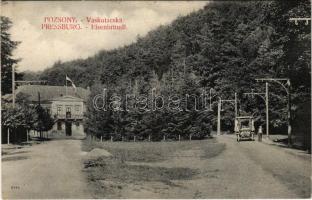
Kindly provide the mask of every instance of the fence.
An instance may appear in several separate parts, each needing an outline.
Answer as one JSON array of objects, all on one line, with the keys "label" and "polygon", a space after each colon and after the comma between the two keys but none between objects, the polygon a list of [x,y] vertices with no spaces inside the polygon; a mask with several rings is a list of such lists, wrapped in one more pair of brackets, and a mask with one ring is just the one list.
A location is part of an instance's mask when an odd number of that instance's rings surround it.
[{"label": "fence", "polygon": [[162,137],[156,136],[158,137],[153,137],[152,135],[148,135],[150,136],[143,138],[145,137],[131,136],[133,137],[125,136],[120,136],[122,137],[117,136],[113,136],[107,137],[101,136],[97,137],[93,135],[88,135],[88,139],[91,140],[101,142],[155,142],[164,141],[162,142],[168,141],[166,142],[175,141],[185,141],[200,140],[212,137],[210,135],[206,135],[205,137],[198,138],[190,134],[186,136],[184,135],[177,135],[177,137],[167,136],[163,135]]}]

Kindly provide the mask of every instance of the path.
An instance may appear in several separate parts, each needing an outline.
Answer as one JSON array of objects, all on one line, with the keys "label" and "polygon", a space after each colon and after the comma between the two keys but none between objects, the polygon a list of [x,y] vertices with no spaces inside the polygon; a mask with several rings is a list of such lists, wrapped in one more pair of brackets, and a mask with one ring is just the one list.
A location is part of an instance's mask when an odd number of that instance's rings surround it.
[{"label": "path", "polygon": [[87,190],[85,177],[81,170],[83,166],[81,160],[81,140],[55,140],[20,149],[10,155],[6,155],[2,157],[2,198],[6,199],[19,198],[40,198],[91,198]]},{"label": "path", "polygon": [[[183,167],[192,168],[200,170],[200,174],[191,180],[181,180],[173,181],[174,185],[170,187],[158,183],[158,187],[163,189],[153,190],[155,183],[144,183],[140,186],[140,190],[133,190],[131,184],[123,193],[123,198],[140,198],[144,197],[169,198],[306,198],[311,196],[311,170],[310,155],[302,156],[296,156],[287,152],[282,148],[254,141],[245,141],[237,143],[235,137],[225,135],[217,137],[218,142],[226,144],[226,148],[223,152],[214,158],[204,159],[200,157],[201,149],[197,148],[178,152],[177,157],[164,162],[154,163],[146,163],[146,165],[168,167]],[[140,165],[145,163],[136,163]],[[137,164],[133,161],[132,164]]]}]

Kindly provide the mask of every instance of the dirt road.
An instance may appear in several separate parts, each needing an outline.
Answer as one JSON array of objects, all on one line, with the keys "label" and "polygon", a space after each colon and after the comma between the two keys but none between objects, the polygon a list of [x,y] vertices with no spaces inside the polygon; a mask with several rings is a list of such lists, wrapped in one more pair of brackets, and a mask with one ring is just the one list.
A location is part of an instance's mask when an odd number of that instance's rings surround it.
[{"label": "dirt road", "polygon": [[[287,153],[280,148],[257,142],[248,141],[237,143],[234,137],[228,136],[220,136],[217,141],[226,144],[226,150],[220,155],[203,163],[205,169],[210,169],[205,173],[208,175],[206,179],[202,180],[202,184],[195,183],[199,191],[204,191],[200,197],[219,198],[296,198],[309,197],[311,193],[311,166],[310,159],[306,159]],[[211,174],[211,170],[216,172]]]},{"label": "dirt road", "polygon": [[[115,187],[119,192],[118,197],[123,198],[298,198],[309,197],[311,193],[310,183],[311,167],[309,156],[302,157],[291,154],[281,148],[262,143],[249,141],[237,143],[234,137],[228,136],[219,136],[216,141],[225,144],[225,150],[216,157],[206,159],[201,156],[202,150],[199,146],[185,150],[177,151],[175,155],[164,161],[149,163],[132,162],[133,165],[146,165],[159,166],[168,168],[181,167],[197,169],[200,173],[190,180],[175,180],[168,184],[161,182],[136,182],[132,184],[126,184],[121,181],[117,183],[104,182],[112,185],[121,184],[123,187]],[[2,192],[3,198],[90,198],[95,197],[88,188],[87,180],[82,170],[83,151],[81,153],[81,140],[57,140],[20,149],[11,155],[7,155],[2,158]],[[107,191],[103,191],[101,198],[109,197]]]},{"label": "dirt road", "polygon": [[[218,142],[226,144],[225,149],[222,153],[215,157],[207,159],[201,158],[202,148],[198,147],[177,152],[172,158],[162,162],[154,163],[149,163],[129,162],[133,165],[147,165],[152,167],[156,166],[170,168],[181,167],[197,169],[201,172],[190,180],[175,180],[169,185],[159,181],[139,182],[135,182],[132,184],[126,184],[118,183],[123,188],[110,197],[131,198],[305,198],[310,197],[311,191],[311,167],[309,154],[303,157],[291,154],[278,147],[253,141],[236,142],[236,138],[232,136],[221,136],[217,138]],[[106,183],[113,187],[117,183]],[[103,196],[98,196],[104,198]]]},{"label": "dirt road", "polygon": [[83,166],[81,159],[81,140],[56,140],[35,145],[31,147],[25,147],[17,150],[9,155],[2,156],[2,198],[27,198],[25,199],[35,198],[39,199],[46,198],[86,198],[90,197],[87,190],[85,177],[81,171]]}]

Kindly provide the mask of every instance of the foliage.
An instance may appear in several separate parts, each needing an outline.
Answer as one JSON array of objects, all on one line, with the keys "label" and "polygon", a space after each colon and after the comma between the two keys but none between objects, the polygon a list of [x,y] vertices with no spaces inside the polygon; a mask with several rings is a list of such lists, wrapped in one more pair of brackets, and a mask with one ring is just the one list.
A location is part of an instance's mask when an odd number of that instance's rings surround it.
[{"label": "foliage", "polygon": [[[219,96],[223,99],[233,99],[235,91],[238,94],[240,113],[253,114],[258,118],[257,125],[264,122],[264,103],[262,99],[244,96],[243,93],[255,88],[255,92],[264,92],[264,83],[256,83],[255,78],[271,77],[280,78],[290,78],[292,86],[293,109],[310,98],[311,67],[310,62],[310,26],[296,25],[289,21],[289,17],[310,17],[310,1],[301,0],[297,1],[255,1],[233,2],[211,2],[203,9],[184,17],[180,17],[167,26],[162,26],[150,32],[144,37],[138,37],[136,42],[130,45],[109,51],[104,50],[85,60],[81,59],[63,63],[59,62],[55,63],[53,67],[44,71],[41,75],[40,79],[48,80],[49,84],[62,85],[64,75],[68,74],[78,85],[85,87],[100,84],[100,87],[92,87],[93,95],[104,86],[113,94],[133,94],[150,96],[152,88],[156,88],[158,94],[168,97],[171,93],[181,97],[188,93],[198,95],[203,91],[213,88],[215,96]],[[158,140],[164,136],[171,137],[195,135],[201,138],[209,132],[216,121],[216,104],[214,103],[212,112],[199,112],[191,111],[173,112],[166,110],[143,113],[138,110],[131,112],[126,111],[112,112],[96,112],[89,101],[86,128],[87,133],[108,137],[110,133],[120,137],[125,135],[131,137],[135,135],[145,138],[149,135]],[[269,87],[270,95],[270,123],[273,128],[284,128],[287,122],[286,107],[287,102],[285,90],[276,83],[270,83]],[[227,130],[233,130],[233,124],[234,110],[232,105],[224,104],[222,126]]]},{"label": "foliage", "polygon": [[[12,51],[16,48],[19,43],[20,42],[13,41],[11,40],[9,31],[10,27],[11,29],[12,23],[9,18],[2,16],[1,17],[1,95],[7,94],[12,92],[12,67],[16,64],[17,64],[19,60],[18,59],[14,59],[12,55]],[[22,78],[22,74],[18,73],[15,73],[15,75],[16,79],[20,79]]]},{"label": "foliage", "polygon": [[23,113],[28,112],[26,107],[25,109],[25,107],[18,105],[17,104],[15,108],[11,107],[8,107],[2,110],[2,119],[1,123],[2,125],[11,129],[14,129],[18,127],[25,126],[26,126],[27,122],[26,121],[25,114]]},{"label": "foliage", "polygon": [[54,122],[54,120],[51,116],[47,109],[44,109],[41,105],[37,105],[35,106],[36,114],[37,114],[36,117],[35,124],[34,126],[35,130],[39,132],[46,131],[50,130],[53,126]]}]

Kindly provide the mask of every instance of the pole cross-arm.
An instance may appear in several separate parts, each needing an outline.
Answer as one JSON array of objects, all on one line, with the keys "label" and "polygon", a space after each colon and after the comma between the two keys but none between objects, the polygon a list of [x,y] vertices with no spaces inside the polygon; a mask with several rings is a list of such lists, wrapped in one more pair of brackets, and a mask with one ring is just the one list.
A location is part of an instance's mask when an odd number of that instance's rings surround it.
[{"label": "pole cross-arm", "polygon": [[289,21],[294,21],[296,25],[298,25],[298,21],[305,21],[305,25],[308,25],[309,23],[310,20],[311,22],[311,18],[302,18],[298,17],[300,18],[290,18]]},{"label": "pole cross-arm", "polygon": [[[277,83],[281,85],[285,90],[288,95],[289,93],[289,91],[287,87],[285,86],[287,85],[289,88],[290,84],[290,80],[287,78],[263,78],[261,79],[254,79],[257,81],[266,81],[264,82],[272,81]],[[281,83],[283,82],[281,81],[286,81],[286,84]]]}]

